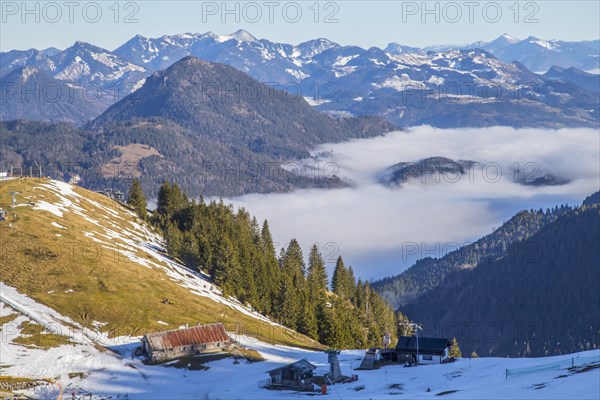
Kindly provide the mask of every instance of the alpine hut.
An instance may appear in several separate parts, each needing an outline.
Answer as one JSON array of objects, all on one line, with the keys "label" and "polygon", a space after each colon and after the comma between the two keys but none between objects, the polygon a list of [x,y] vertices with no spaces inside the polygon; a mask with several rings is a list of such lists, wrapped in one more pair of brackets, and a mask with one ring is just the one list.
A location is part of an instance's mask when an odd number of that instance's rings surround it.
[{"label": "alpine hut", "polygon": [[142,352],[148,361],[153,362],[161,362],[178,358],[188,356],[219,352],[229,349],[235,342],[229,337],[222,323],[214,324],[202,325],[167,331],[147,334],[142,338]]}]

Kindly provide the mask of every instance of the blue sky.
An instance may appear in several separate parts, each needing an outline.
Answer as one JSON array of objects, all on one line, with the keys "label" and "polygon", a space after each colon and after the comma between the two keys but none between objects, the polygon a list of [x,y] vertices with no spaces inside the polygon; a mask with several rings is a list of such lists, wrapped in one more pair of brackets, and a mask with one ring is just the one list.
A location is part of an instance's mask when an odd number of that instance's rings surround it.
[{"label": "blue sky", "polygon": [[26,2],[1,0],[0,50],[55,47],[66,48],[79,39],[112,50],[136,34],[152,37],[175,33],[212,31],[218,34],[226,34],[242,28],[261,38],[294,44],[317,37],[326,37],[342,44],[355,44],[365,47],[375,46],[382,47],[392,41],[415,46],[439,44],[468,43],[478,40],[490,40],[505,32],[522,39],[531,35],[545,39],[580,40],[598,39],[600,35],[600,2],[594,1],[462,1],[451,2],[445,1],[332,1],[229,1],[223,8],[223,1],[75,1],[69,6],[62,0],[54,2],[34,1]]}]

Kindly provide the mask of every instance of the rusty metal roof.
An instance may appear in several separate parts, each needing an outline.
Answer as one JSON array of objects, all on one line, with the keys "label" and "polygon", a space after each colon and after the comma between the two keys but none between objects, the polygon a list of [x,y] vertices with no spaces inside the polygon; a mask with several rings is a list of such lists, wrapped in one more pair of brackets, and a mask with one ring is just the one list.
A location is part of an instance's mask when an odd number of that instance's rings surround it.
[{"label": "rusty metal roof", "polygon": [[222,342],[229,342],[231,339],[226,332],[222,323],[212,324],[154,333],[144,335],[153,350],[168,349],[184,346],[190,346],[209,343]]}]

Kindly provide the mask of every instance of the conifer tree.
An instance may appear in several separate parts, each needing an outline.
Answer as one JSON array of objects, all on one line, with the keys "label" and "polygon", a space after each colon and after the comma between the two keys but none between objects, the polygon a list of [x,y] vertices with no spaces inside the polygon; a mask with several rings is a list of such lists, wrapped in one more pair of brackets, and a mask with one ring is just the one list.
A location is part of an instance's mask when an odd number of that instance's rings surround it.
[{"label": "conifer tree", "polygon": [[456,338],[454,337],[451,342],[451,345],[449,351],[449,356],[453,358],[461,358],[462,356],[461,351],[457,342]]},{"label": "conifer tree", "polygon": [[356,293],[357,287],[355,277],[352,266],[349,266],[347,270],[345,286],[345,293],[347,298],[351,300],[354,305],[356,305]]},{"label": "conifer tree", "polygon": [[166,218],[170,218],[172,214],[171,197],[171,186],[168,181],[164,181],[162,185],[159,190],[157,198],[157,212],[160,216],[164,216]]},{"label": "conifer tree", "polygon": [[346,293],[348,277],[347,276],[347,271],[341,256],[339,256],[337,260],[332,279],[332,291],[339,296],[343,298],[347,298],[347,293]]},{"label": "conifer tree", "polygon": [[319,337],[318,332],[319,327],[316,312],[316,304],[309,298],[307,291],[303,300],[302,312],[301,317],[299,323],[299,332],[317,341]]},{"label": "conifer tree", "polygon": [[308,275],[307,279],[313,290],[314,290],[313,294],[318,294],[327,291],[328,285],[328,281],[327,272],[325,268],[324,261],[320,253],[316,244],[312,246],[309,254]]},{"label": "conifer tree", "polygon": [[137,215],[141,218],[145,220],[147,217],[147,201],[141,186],[139,179],[134,178],[129,190],[128,199],[128,204],[133,207]]},{"label": "conifer tree", "polygon": [[262,261],[264,264],[264,275],[261,280],[260,287],[264,289],[261,292],[265,306],[265,311],[272,314],[276,306],[280,285],[281,275],[275,249],[267,220],[266,219],[263,223],[260,234],[260,247],[262,255]]}]

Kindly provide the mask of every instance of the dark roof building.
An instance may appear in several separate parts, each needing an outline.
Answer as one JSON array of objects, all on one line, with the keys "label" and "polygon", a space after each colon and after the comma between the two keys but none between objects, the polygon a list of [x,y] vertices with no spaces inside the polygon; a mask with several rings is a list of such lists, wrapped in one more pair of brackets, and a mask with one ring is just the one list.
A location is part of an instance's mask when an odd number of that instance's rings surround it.
[{"label": "dark roof building", "polygon": [[394,351],[394,356],[397,361],[401,361],[413,364],[439,364],[454,361],[449,355],[449,351],[451,344],[450,340],[441,338],[418,337],[418,352],[417,349],[417,338],[413,336],[409,337],[403,336],[399,338],[396,348]]},{"label": "dark roof building", "polygon": [[[446,348],[452,345],[448,339],[438,338],[418,337],[418,346],[419,354],[438,355],[443,355]],[[406,336],[401,336],[398,340],[395,350],[398,351],[410,353],[416,353],[417,347],[417,338],[413,336],[408,337]]]}]

